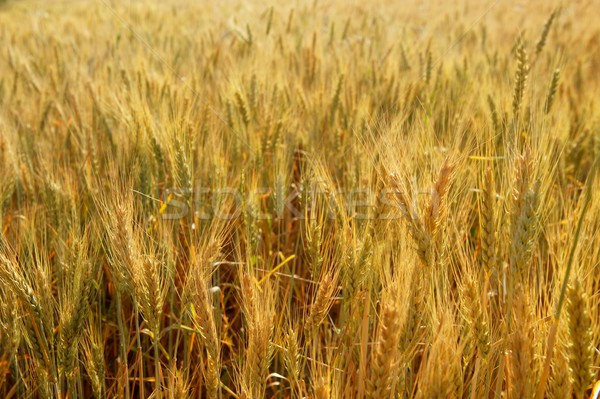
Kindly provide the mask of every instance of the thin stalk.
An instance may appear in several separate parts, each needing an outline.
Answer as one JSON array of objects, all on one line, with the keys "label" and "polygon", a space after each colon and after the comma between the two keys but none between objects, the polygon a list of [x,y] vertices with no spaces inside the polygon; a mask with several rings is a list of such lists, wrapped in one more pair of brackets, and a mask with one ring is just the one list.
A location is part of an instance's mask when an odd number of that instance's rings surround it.
[{"label": "thin stalk", "polygon": [[78,397],[84,397],[83,382],[82,383],[81,373],[76,374],[78,375],[77,381]]},{"label": "thin stalk", "polygon": [[158,328],[157,327],[153,333],[154,359],[155,367],[155,392],[158,398],[162,398],[161,385],[160,363],[159,352],[159,340],[160,342],[159,336],[160,332]]},{"label": "thin stalk", "polygon": [[142,349],[140,333],[139,322],[139,316],[138,307],[136,303],[135,308],[135,313],[136,333],[136,337],[138,348],[138,353],[140,357],[140,393],[142,398],[145,398],[144,381],[143,353]]},{"label": "thin stalk", "polygon": [[479,350],[478,349],[476,357],[477,356],[476,360],[474,373],[473,380],[471,387],[471,393],[470,398],[472,399],[476,399],[477,387],[477,383],[480,366],[481,358],[481,354]]},{"label": "thin stalk", "polygon": [[74,376],[71,376],[66,379],[68,397],[76,399],[79,397],[77,391],[77,389],[75,381]]},{"label": "thin stalk", "polygon": [[13,370],[15,377],[16,383],[16,388],[17,396],[20,397],[24,397],[23,377],[19,367],[19,362],[18,355],[17,351],[13,356],[12,362],[11,362]]},{"label": "thin stalk", "polygon": [[[169,297],[169,303],[170,315],[174,315],[175,313],[175,305],[174,307],[175,299],[175,295],[174,278],[172,283],[171,286]],[[168,351],[169,355],[174,353],[173,344],[173,330],[169,330],[168,335]],[[170,358],[169,365],[169,366],[173,366],[174,364],[171,360]]]},{"label": "thin stalk", "polygon": [[125,337],[122,315],[122,302],[121,293],[117,288],[116,295],[117,318],[119,334],[119,338],[121,353],[121,361],[125,368],[126,377],[125,380],[125,397],[128,399],[130,398],[128,377],[129,379],[129,373],[127,361],[127,343]]}]

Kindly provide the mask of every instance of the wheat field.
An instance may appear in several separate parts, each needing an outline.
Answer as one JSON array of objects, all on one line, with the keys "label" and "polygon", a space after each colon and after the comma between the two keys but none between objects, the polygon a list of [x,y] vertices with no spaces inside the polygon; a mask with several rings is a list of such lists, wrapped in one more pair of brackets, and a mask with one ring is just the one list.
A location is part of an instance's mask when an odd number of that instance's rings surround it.
[{"label": "wheat field", "polygon": [[201,1],[99,0],[62,1],[5,0],[0,3],[0,396],[4,398],[520,398],[593,398],[600,389],[600,236],[599,162],[600,152],[600,2],[433,0],[315,1],[263,2],[248,0]]}]

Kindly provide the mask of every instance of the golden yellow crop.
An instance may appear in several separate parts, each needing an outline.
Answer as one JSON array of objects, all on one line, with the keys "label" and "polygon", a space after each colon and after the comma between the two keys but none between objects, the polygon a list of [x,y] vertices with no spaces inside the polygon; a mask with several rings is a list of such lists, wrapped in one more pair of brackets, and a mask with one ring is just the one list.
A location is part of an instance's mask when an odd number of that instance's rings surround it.
[{"label": "golden yellow crop", "polygon": [[140,0],[3,0],[0,9],[0,397],[13,398],[470,398],[597,398],[600,361],[600,194],[598,173],[600,150],[600,46],[599,1],[355,1],[325,0],[265,3],[256,1]]}]

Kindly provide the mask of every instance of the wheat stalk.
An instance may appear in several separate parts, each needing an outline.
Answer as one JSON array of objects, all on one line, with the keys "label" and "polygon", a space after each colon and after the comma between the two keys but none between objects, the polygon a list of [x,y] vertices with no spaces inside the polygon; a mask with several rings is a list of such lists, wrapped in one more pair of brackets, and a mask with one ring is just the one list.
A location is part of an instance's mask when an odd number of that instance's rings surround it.
[{"label": "wheat stalk", "polygon": [[579,278],[576,277],[572,279],[571,286],[568,288],[566,306],[569,343],[566,349],[568,354],[569,364],[570,378],[573,390],[575,394],[578,398],[583,398],[589,386],[593,380],[593,372],[592,368],[594,356],[594,352],[592,322],[589,314],[587,297]]},{"label": "wheat stalk", "polygon": [[515,79],[515,85],[513,97],[513,104],[512,102],[514,120],[518,120],[520,112],[527,80],[529,71],[528,58],[526,49],[522,39],[519,39],[516,52],[517,52],[517,69]]},{"label": "wheat stalk", "polygon": [[554,101],[558,87],[561,71],[559,67],[553,72],[546,98],[544,107],[544,111],[547,115],[549,113],[554,103]]},{"label": "wheat stalk", "polygon": [[514,310],[514,329],[510,338],[511,363],[510,386],[511,398],[523,398],[532,396],[534,386],[533,377],[533,359],[532,346],[533,342],[532,317],[528,298],[527,294],[522,286],[518,286],[515,291]]},{"label": "wheat stalk", "polygon": [[367,398],[375,398],[390,397],[396,376],[396,368],[399,362],[398,346],[402,327],[402,318],[397,307],[392,304],[382,308],[376,348],[371,360],[369,380],[367,382]]},{"label": "wheat stalk", "polygon": [[549,32],[553,22],[557,14],[557,12],[555,9],[550,15],[548,19],[544,25],[542,33],[536,45],[536,55],[539,55],[543,49],[546,43]]}]

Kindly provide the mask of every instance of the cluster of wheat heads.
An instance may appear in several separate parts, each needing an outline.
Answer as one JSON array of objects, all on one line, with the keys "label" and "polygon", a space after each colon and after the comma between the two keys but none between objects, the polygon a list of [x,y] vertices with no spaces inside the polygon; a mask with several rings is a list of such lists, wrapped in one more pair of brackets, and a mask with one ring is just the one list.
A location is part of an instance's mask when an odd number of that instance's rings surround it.
[{"label": "cluster of wheat heads", "polygon": [[600,32],[593,15],[599,1],[556,4],[552,2],[369,2],[315,1],[267,6],[252,2],[145,1],[7,1],[0,9],[0,396],[8,398],[413,398],[588,398],[599,375],[600,207],[596,159],[600,153],[599,89]]}]

